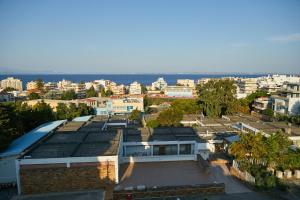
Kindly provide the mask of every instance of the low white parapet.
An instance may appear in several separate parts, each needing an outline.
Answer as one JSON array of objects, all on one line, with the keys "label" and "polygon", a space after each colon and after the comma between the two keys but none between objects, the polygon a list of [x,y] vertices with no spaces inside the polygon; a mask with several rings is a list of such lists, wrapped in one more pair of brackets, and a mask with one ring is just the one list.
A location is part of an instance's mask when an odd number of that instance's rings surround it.
[{"label": "low white parapet", "polygon": [[276,177],[280,179],[284,178],[283,177],[283,172],[281,171],[276,171]]},{"label": "low white parapet", "polygon": [[295,170],[295,175],[293,176],[297,179],[300,179],[300,170]]},{"label": "low white parapet", "polygon": [[128,162],[132,163],[137,162],[158,162],[175,161],[184,161],[193,160],[193,161],[197,160],[196,155],[170,155],[168,156],[150,156],[132,157],[123,157],[122,160],[123,163],[128,163]]},{"label": "low white parapet", "polygon": [[284,177],[288,179],[291,178],[292,178],[292,171],[290,170],[285,170],[284,173]]}]

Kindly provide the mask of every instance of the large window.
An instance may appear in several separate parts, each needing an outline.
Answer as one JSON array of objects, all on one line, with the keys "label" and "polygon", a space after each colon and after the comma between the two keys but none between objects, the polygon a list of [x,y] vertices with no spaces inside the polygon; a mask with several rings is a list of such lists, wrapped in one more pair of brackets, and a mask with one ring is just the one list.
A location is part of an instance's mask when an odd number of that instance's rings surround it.
[{"label": "large window", "polygon": [[154,145],[153,148],[153,155],[177,155],[177,145]]},{"label": "large window", "polygon": [[179,153],[183,155],[189,154],[193,154],[193,144],[180,144],[180,152]]},{"label": "large window", "polygon": [[124,147],[126,148],[126,155],[124,156],[138,156],[136,157],[141,156],[150,156],[151,154],[151,150],[150,146],[145,146],[141,145],[135,146],[136,145],[132,146],[128,146]]}]

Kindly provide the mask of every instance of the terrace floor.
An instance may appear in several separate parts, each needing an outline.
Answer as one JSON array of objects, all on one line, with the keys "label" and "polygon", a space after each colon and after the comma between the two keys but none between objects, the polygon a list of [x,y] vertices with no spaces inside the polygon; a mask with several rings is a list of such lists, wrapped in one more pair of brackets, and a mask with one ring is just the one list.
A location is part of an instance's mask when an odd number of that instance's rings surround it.
[{"label": "terrace floor", "polygon": [[225,164],[212,164],[211,168],[209,173],[205,173],[199,166],[197,162],[193,161],[173,161],[171,162],[160,162],[138,163],[129,163],[121,165],[120,184],[121,187],[127,187],[134,186],[143,185],[147,187],[162,186],[191,185],[199,184],[220,183],[225,183],[225,193],[239,193],[252,192],[247,187],[230,176],[228,169]]}]

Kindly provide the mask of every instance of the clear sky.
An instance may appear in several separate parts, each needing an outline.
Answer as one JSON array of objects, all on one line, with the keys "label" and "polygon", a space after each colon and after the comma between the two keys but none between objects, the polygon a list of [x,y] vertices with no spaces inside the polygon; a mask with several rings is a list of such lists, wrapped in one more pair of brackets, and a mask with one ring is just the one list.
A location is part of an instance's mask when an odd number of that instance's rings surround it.
[{"label": "clear sky", "polygon": [[0,72],[32,72],[85,73],[198,73],[204,72],[287,73],[300,73],[300,0],[132,0],[109,0],[103,1],[73,0],[0,0]]}]

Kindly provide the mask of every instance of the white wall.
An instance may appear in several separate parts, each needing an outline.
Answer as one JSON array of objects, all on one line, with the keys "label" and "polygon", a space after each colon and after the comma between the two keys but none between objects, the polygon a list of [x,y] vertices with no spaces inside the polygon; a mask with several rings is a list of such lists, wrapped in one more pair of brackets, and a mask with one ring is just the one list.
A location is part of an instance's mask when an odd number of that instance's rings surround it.
[{"label": "white wall", "polygon": [[123,163],[130,162],[157,162],[174,161],[178,161],[191,160],[195,160],[196,162],[197,158],[196,155],[165,155],[163,156],[153,156],[135,157],[124,157],[122,160]]}]

